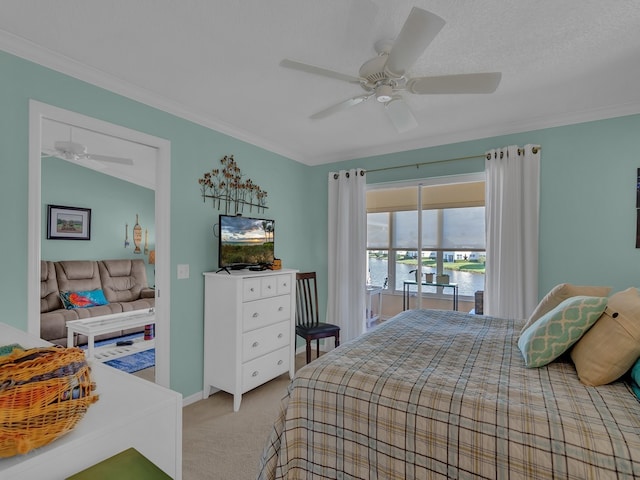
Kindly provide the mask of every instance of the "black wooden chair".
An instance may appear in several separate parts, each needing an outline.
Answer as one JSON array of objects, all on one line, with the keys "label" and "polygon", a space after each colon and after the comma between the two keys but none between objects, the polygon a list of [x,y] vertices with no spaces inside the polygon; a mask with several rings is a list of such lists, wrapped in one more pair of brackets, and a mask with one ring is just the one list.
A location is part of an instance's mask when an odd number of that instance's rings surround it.
[{"label": "black wooden chair", "polygon": [[335,337],[335,346],[339,347],[339,341],[340,327],[336,325],[327,323],[319,322],[318,307],[318,297],[315,271],[305,273],[297,273],[296,278],[297,282],[296,295],[296,334],[305,339],[306,343],[306,363],[311,362],[311,341],[316,339],[317,347],[317,355],[319,358],[320,352],[320,344],[319,340],[323,338]]}]

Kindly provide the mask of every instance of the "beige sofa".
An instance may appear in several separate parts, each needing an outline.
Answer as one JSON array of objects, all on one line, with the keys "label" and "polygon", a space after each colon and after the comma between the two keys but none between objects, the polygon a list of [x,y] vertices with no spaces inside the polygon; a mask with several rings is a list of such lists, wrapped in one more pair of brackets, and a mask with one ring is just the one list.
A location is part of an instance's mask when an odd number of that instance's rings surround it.
[{"label": "beige sofa", "polygon": [[[148,288],[145,262],[140,259],[117,259],[113,260],[97,260],[41,261],[41,338],[66,347],[67,339],[66,321],[150,308],[155,307],[155,290]],[[75,292],[102,289],[108,304],[85,308],[65,309],[60,298],[60,292]],[[101,336],[96,339],[112,338],[137,331],[142,329],[134,329]],[[76,340],[77,344],[86,343],[86,337],[80,335]]]}]

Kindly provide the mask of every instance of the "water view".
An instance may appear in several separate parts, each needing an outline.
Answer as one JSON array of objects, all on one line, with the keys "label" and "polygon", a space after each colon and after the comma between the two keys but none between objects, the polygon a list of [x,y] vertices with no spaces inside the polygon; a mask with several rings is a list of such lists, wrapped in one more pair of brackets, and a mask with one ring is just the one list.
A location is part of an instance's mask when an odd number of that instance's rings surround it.
[{"label": "water view", "polygon": [[[460,296],[473,296],[476,290],[484,290],[484,275],[479,273],[444,269],[443,273],[450,275],[450,282],[458,284]],[[388,263],[386,258],[381,258],[369,257],[369,272],[371,284],[382,286],[388,276]],[[416,269],[416,265],[396,263],[396,278],[395,291],[403,292],[403,282],[406,280],[415,280],[415,274],[410,272]],[[422,273],[435,273],[435,267],[423,266]],[[435,292],[435,287],[424,287],[423,292]],[[444,289],[446,293],[451,293],[451,289]]]}]

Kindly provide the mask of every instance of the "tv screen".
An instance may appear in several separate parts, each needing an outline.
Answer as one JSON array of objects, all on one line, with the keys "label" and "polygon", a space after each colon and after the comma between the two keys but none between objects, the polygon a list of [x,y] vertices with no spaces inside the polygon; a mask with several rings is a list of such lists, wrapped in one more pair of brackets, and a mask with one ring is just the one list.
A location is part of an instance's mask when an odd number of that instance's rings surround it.
[{"label": "tv screen", "polygon": [[220,227],[219,242],[219,269],[240,269],[252,266],[267,266],[273,264],[274,254],[274,241],[275,229],[273,220],[253,218],[241,216],[220,215],[219,222]]}]

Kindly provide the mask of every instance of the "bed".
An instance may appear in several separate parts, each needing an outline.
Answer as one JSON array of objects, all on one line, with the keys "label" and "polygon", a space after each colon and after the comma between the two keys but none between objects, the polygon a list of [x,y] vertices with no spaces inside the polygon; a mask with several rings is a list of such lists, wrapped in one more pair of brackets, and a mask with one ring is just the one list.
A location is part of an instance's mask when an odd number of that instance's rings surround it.
[{"label": "bed", "polygon": [[262,455],[259,479],[425,479],[432,478],[541,479],[548,478],[577,479],[640,478],[640,402],[624,379],[598,388],[580,384],[572,361],[567,355],[541,368],[526,368],[516,340],[525,320],[509,320],[449,311],[412,310],[403,312],[374,330],[326,354],[298,371],[291,384]]}]

